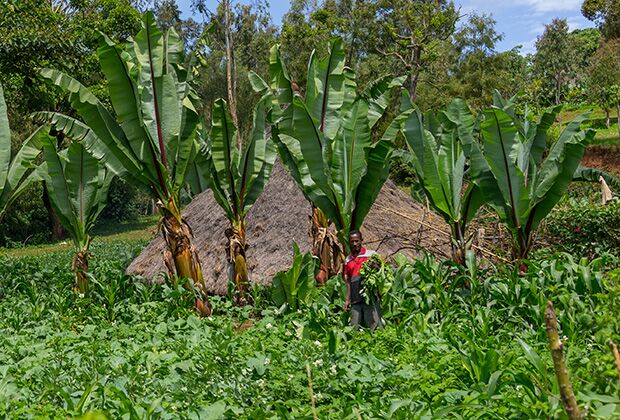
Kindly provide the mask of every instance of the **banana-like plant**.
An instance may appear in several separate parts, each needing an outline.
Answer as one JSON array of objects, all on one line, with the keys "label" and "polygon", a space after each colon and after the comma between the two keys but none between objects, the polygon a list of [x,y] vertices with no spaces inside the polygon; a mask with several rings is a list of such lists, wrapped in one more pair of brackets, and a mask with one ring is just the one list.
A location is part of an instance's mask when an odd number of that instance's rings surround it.
[{"label": "banana-like plant", "polygon": [[69,147],[61,152],[57,151],[55,138],[49,136],[41,143],[45,160],[38,169],[39,174],[47,183],[50,201],[64,228],[70,233],[75,249],[72,265],[76,278],[74,290],[81,295],[88,294],[88,273],[90,255],[89,248],[92,239],[90,232],[94,226],[97,218],[106,205],[109,186],[114,174],[85,150],[81,143],[74,141],[70,143]]},{"label": "banana-like plant", "polygon": [[518,117],[512,107],[494,107],[484,111],[480,128],[482,143],[473,142],[470,155],[471,173],[472,179],[480,189],[486,201],[497,213],[501,221],[508,229],[512,237],[512,257],[520,261],[522,271],[527,267],[522,261],[526,259],[533,243],[533,235],[540,223],[550,212],[565,193],[576,172],[586,147],[593,139],[595,132],[591,129],[580,129],[588,115],[579,116],[568,125],[548,151],[546,145],[548,131],[560,110],[558,106],[544,113],[537,122],[533,121],[527,109],[523,118]]},{"label": "banana-like plant", "polygon": [[464,264],[469,241],[466,230],[467,224],[485,202],[478,187],[466,179],[466,153],[474,140],[475,118],[463,100],[456,99],[443,111],[435,115],[431,114],[423,116],[417,108],[405,121],[402,131],[411,152],[413,166],[419,182],[432,208],[441,215],[450,227],[452,236],[452,252],[454,261]]},{"label": "banana-like plant", "polygon": [[246,255],[246,215],[263,191],[269,179],[276,157],[276,147],[269,139],[269,128],[266,124],[269,103],[267,95],[255,108],[253,127],[246,141],[242,142],[242,146],[237,146],[235,139],[237,129],[234,124],[224,99],[217,99],[213,106],[211,131],[206,144],[200,149],[198,158],[192,163],[193,169],[188,177],[188,182],[193,193],[200,193],[208,187],[212,190],[216,201],[224,211],[231,226],[226,231],[228,242],[228,259],[231,269],[229,274],[236,287],[237,300],[239,304],[251,303],[248,293],[249,283]]},{"label": "banana-like plant", "polygon": [[109,111],[93,93],[73,78],[53,69],[42,69],[42,75],[68,92],[71,105],[94,134],[80,141],[94,157],[102,160],[114,173],[149,192],[159,203],[162,216],[160,227],[167,245],[164,260],[171,275],[190,278],[199,292],[195,305],[201,314],[208,315],[210,311],[198,256],[192,244],[192,230],[182,216],[180,209],[180,191],[184,187],[189,164],[195,157],[195,134],[199,119],[195,106],[196,95],[192,88],[193,55],[186,55],[183,43],[172,27],[164,34],[158,28],[153,14],[147,11],[142,20],[142,28],[133,41],[123,45],[117,45],[102,34],[97,53],[102,70],[107,80],[113,112]]},{"label": "banana-like plant", "polygon": [[306,198],[335,225],[342,250],[348,250],[348,231],[360,228],[388,176],[389,168],[389,159],[393,150],[393,144],[402,123],[410,111],[400,115],[381,133],[379,141],[373,142],[373,129],[377,131],[377,123],[385,114],[393,89],[402,85],[404,78],[384,78],[371,85],[363,94],[357,92],[355,73],[345,66],[345,53],[340,39],[330,41],[328,56],[320,58],[314,53],[310,57],[305,98],[295,91],[285,66],[281,61],[278,46],[272,47],[270,63],[270,74],[274,103],[272,113],[275,124],[273,136],[281,158]]},{"label": "banana-like plant", "polygon": [[11,203],[29,186],[31,182],[40,180],[39,175],[36,170],[37,164],[37,159],[41,154],[41,140],[47,137],[47,127],[39,127],[23,144],[12,160],[11,157],[11,136],[7,113],[7,109],[2,86],[0,83],[0,221]]}]

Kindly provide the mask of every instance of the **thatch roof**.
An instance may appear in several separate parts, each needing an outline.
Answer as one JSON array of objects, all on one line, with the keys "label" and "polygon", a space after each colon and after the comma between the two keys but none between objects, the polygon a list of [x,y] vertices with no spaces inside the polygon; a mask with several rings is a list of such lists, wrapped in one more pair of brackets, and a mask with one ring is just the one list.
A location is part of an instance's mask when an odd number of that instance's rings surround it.
[{"label": "thatch roof", "polygon": [[[296,241],[302,252],[308,252],[311,247],[308,229],[310,206],[282,165],[278,161],[264,192],[249,212],[247,221],[248,263],[251,281],[269,283],[277,272],[289,268],[292,262],[292,242]],[[362,228],[365,245],[387,257],[399,252],[411,257],[416,257],[422,248],[446,257],[449,251],[449,238],[441,232],[447,230],[442,219],[416,202],[406,193],[399,189],[389,180],[380,193]],[[184,210],[185,218],[193,230],[194,242],[200,257],[208,291],[215,294],[225,294],[227,290],[226,245],[224,231],[228,224],[223,212],[215,201],[209,190],[196,197]],[[162,237],[156,237],[127,268],[128,273],[141,276],[152,281],[161,281],[164,268],[162,256],[165,245]]]}]

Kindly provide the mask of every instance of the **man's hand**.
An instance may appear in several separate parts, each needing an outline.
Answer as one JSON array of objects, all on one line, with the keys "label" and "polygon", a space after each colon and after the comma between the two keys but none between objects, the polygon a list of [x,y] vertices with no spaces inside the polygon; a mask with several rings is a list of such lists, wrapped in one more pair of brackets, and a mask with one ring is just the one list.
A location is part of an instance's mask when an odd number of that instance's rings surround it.
[{"label": "man's hand", "polygon": [[345,311],[349,311],[350,309],[351,303],[350,305],[350,301],[348,298],[345,302],[344,307],[343,305],[343,310]]}]

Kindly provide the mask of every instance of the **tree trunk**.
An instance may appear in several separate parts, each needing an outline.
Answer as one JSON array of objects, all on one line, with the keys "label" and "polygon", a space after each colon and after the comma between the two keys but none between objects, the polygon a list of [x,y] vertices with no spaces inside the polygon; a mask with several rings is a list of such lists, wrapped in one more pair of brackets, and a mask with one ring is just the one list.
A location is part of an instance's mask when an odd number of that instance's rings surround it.
[{"label": "tree trunk", "polygon": [[618,126],[617,126],[619,137],[620,135],[620,102],[619,100],[616,104],[617,110],[617,122]]},{"label": "tree trunk", "polygon": [[409,93],[412,102],[414,103],[417,98],[417,87],[419,80],[420,71],[421,47],[419,46],[414,46],[412,53],[411,62],[411,66],[412,72],[410,76]]},{"label": "tree trunk", "polygon": [[313,255],[319,258],[320,264],[319,271],[315,278],[319,286],[323,285],[329,278],[340,273],[343,265],[343,252],[335,235],[329,229],[329,222],[323,211],[312,205],[312,214],[309,218],[310,226],[310,234],[313,246],[312,247]]},{"label": "tree trunk", "polygon": [[61,240],[65,238],[65,232],[59,218],[54,211],[50,201],[47,186],[45,181],[43,181],[43,197],[42,197],[44,205],[47,211],[52,235],[52,240],[57,241]]},{"label": "tree trunk", "polygon": [[167,206],[162,206],[162,210],[163,216],[160,224],[163,237],[167,245],[167,249],[164,256],[164,261],[171,276],[176,275],[181,278],[187,278],[192,280],[197,293],[195,300],[195,306],[198,312],[203,316],[209,316],[211,313],[211,307],[208,301],[206,290],[200,264],[197,253],[191,242],[193,235],[191,228],[181,216],[180,212],[173,199],[170,199]]},{"label": "tree trunk", "polygon": [[570,420],[582,419],[583,417],[577,404],[570,380],[568,370],[564,359],[562,342],[559,337],[557,319],[552,301],[548,301],[545,312],[545,317],[546,331],[554,365],[554,368],[560,389],[561,398],[566,412]]},{"label": "tree trunk", "polygon": [[90,254],[88,250],[82,250],[76,252],[73,257],[72,265],[72,269],[75,273],[76,279],[75,283],[73,287],[74,291],[82,297],[88,294],[89,287],[87,275],[89,264]]},{"label": "tree trunk", "polygon": [[610,110],[609,108],[605,108],[606,118],[606,128],[609,129],[610,127]]},{"label": "tree trunk", "polygon": [[[231,30],[230,5],[230,0],[223,0],[222,4],[224,11],[224,31],[225,39],[226,59],[227,81],[227,92],[229,109],[233,122],[236,127],[240,128],[238,118],[236,96],[236,68],[234,60],[234,45]],[[240,146],[241,136],[237,133],[237,145]]]},{"label": "tree trunk", "polygon": [[228,250],[229,255],[228,259],[233,268],[232,273],[236,293],[235,300],[239,306],[244,306],[252,303],[252,299],[249,290],[249,276],[247,266],[246,252],[247,248],[245,224],[244,221],[237,221],[232,228],[232,233],[229,237]]}]

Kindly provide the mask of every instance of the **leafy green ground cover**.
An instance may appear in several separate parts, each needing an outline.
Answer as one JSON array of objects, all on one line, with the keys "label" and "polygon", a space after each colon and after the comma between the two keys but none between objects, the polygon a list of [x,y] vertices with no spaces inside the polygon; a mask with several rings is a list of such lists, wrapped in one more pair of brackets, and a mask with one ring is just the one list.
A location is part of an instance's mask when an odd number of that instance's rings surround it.
[{"label": "leafy green ground cover", "polygon": [[544,262],[531,262],[529,273],[521,278],[509,270],[467,270],[429,258],[415,262],[399,260],[391,293],[384,299],[385,330],[374,333],[352,331],[339,307],[343,304],[342,284],[333,278],[320,292],[315,302],[290,313],[272,305],[269,288],[256,289],[256,308],[234,308],[229,299],[213,298],[215,314],[203,320],[193,314],[191,295],[181,286],[143,285],[124,275],[124,268],[143,243],[119,241],[93,244],[93,290],[90,298],[77,299],[71,291],[70,250],[36,256],[0,257],[0,418],[62,418],[85,415],[113,418],[312,418],[307,366],[311,374],[318,418],[536,418],[563,417],[562,408],[543,329],[543,309],[548,298],[555,303],[568,351],[568,361],[579,402],[593,418],[620,415],[618,378],[606,340],[619,338],[620,294],[618,260],[608,255],[589,262],[562,254]]}]

